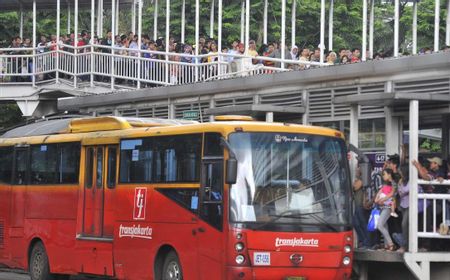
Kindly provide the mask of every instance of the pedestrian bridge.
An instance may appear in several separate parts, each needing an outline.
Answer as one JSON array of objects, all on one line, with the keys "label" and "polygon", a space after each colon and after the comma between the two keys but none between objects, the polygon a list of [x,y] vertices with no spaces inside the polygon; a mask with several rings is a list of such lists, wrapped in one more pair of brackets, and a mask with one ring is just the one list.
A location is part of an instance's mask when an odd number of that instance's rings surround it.
[{"label": "pedestrian bridge", "polygon": [[[292,71],[296,69],[307,69],[313,67],[327,67],[327,64],[315,62],[304,62],[291,60],[240,55],[223,54],[219,55],[215,54],[197,55],[118,48],[92,44],[81,48],[68,45],[56,46],[53,51],[41,52],[36,48],[14,48],[0,49],[0,60],[3,72],[0,76],[0,100],[15,100],[25,116],[31,116],[38,117],[56,112],[55,103],[47,102],[51,100],[55,101],[62,97],[90,95],[123,92],[132,92],[139,89],[192,84],[243,77]],[[280,65],[278,67],[266,66],[267,62]],[[127,50],[127,55],[120,54]]]}]

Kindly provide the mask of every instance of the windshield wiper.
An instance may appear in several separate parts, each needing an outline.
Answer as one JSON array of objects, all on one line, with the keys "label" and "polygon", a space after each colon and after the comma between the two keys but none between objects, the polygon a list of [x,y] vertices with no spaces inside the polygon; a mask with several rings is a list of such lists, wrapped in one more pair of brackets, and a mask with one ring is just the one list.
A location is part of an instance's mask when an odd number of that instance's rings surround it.
[{"label": "windshield wiper", "polygon": [[308,214],[314,219],[320,223],[321,223],[331,229],[335,232],[339,232],[339,230],[331,224],[328,222],[323,218],[314,213],[306,213]]},{"label": "windshield wiper", "polygon": [[[300,217],[306,213],[301,213],[300,211],[296,210],[286,210],[277,215],[271,214],[267,215],[270,217],[274,217],[273,218],[257,226],[255,229],[258,229],[263,227],[268,224],[272,223],[280,219],[281,218],[302,218]],[[289,215],[284,215],[288,213],[293,213]]]},{"label": "windshield wiper", "polygon": [[[297,210],[287,210],[277,215],[269,214],[269,216],[274,218],[257,226],[255,229],[259,229],[282,218],[287,218],[304,219],[308,217],[309,216],[321,224],[322,224],[333,230],[335,232],[339,232],[339,230],[331,224],[316,214],[323,213],[323,211],[315,212],[309,212],[307,213],[301,212]],[[290,213],[292,214],[287,214]]]}]

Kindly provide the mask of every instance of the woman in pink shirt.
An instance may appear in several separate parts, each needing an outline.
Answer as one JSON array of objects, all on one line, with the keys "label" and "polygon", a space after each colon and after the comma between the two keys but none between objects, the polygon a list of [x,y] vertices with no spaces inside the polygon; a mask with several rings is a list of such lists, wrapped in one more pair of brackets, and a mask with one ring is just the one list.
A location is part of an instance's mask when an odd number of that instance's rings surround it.
[{"label": "woman in pink shirt", "polygon": [[392,169],[388,168],[384,169],[382,174],[384,182],[384,185],[380,189],[377,194],[375,198],[375,202],[381,209],[380,216],[378,220],[377,228],[384,237],[385,250],[394,251],[395,247],[389,232],[388,226],[387,222],[391,215],[391,210],[393,202],[393,198],[395,190],[392,185],[393,178],[392,180],[393,173]]}]

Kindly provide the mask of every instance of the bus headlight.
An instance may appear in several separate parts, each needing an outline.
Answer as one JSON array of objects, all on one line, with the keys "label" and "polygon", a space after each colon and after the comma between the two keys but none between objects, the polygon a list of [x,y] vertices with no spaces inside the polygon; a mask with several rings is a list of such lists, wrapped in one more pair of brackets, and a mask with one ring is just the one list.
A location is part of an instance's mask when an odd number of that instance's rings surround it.
[{"label": "bus headlight", "polygon": [[344,245],[344,252],[346,253],[350,253],[352,249],[350,245],[346,245],[345,247]]},{"label": "bus headlight", "polygon": [[350,257],[346,256],[343,258],[343,259],[342,263],[346,266],[350,265],[351,261]]},{"label": "bus headlight", "polygon": [[241,242],[239,242],[235,244],[235,249],[237,252],[241,252],[244,248],[244,244]]},{"label": "bus headlight", "polygon": [[238,265],[239,263],[239,265],[244,263],[245,261],[245,257],[242,255],[237,255],[235,260]]}]

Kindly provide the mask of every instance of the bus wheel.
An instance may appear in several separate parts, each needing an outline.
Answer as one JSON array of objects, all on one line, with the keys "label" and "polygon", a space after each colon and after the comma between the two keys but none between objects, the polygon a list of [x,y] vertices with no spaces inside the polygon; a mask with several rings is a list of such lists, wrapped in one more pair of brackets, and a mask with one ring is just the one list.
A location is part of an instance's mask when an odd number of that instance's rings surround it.
[{"label": "bus wheel", "polygon": [[50,273],[48,258],[44,247],[41,242],[37,242],[34,246],[31,252],[29,266],[30,275],[32,280],[53,280],[52,276]]},{"label": "bus wheel", "polygon": [[182,268],[179,260],[177,255],[174,251],[170,251],[167,255],[164,261],[162,279],[165,280],[181,280],[183,279]]}]

